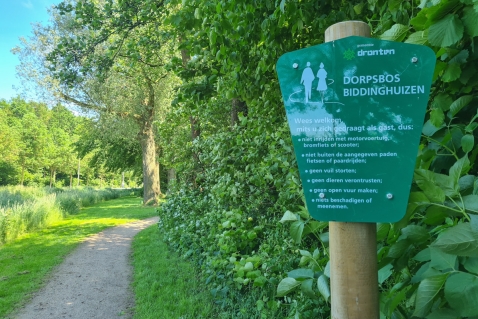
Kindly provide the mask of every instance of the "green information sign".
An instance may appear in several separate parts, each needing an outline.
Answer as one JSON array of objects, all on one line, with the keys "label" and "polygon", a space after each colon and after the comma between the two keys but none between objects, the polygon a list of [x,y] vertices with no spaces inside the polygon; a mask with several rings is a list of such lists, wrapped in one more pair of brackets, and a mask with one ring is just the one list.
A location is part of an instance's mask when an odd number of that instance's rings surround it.
[{"label": "green information sign", "polygon": [[358,37],[349,37],[285,54],[277,62],[277,70],[308,209],[315,219],[326,221],[369,222],[394,222],[401,219],[406,211],[415,162],[435,64],[435,54],[429,47]]}]

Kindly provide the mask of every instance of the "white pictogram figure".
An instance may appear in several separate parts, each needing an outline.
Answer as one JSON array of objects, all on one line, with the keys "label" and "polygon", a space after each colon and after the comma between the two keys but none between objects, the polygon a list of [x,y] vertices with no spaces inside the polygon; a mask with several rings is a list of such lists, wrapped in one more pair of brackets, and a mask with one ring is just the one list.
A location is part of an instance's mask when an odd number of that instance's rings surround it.
[{"label": "white pictogram figure", "polygon": [[325,69],[324,70],[324,65],[322,62],[320,65],[320,68],[317,73],[317,77],[319,80],[317,88],[318,91],[320,91],[322,98],[322,104],[323,102],[324,94],[327,89],[327,82],[326,84],[327,73]]},{"label": "white pictogram figure", "polygon": [[312,81],[313,82],[315,78],[314,73],[310,67],[310,62],[307,62],[307,66],[303,71],[301,80],[300,84],[304,84],[305,90],[305,102],[308,103],[308,102],[311,97]]}]

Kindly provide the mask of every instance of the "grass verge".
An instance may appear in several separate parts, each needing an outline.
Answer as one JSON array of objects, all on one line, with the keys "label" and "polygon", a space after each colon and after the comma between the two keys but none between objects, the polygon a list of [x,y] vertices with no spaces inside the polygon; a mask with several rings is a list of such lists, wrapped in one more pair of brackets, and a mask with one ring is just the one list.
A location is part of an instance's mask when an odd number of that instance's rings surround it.
[{"label": "grass verge", "polygon": [[195,275],[195,271],[192,265],[174,253],[169,251],[165,243],[161,241],[157,226],[152,226],[137,234],[133,242],[134,289],[136,302],[134,319],[138,319],[201,318],[215,318],[212,298],[208,291],[204,290]]},{"label": "grass verge", "polygon": [[71,215],[42,230],[24,235],[12,242],[0,247],[0,318],[8,318],[7,315],[27,300],[30,294],[41,287],[45,278],[54,267],[61,263],[66,255],[88,236],[99,232],[106,228],[154,216],[156,215],[154,207],[142,207],[140,197],[127,196],[117,199],[99,203],[93,206],[83,209],[76,215]]}]

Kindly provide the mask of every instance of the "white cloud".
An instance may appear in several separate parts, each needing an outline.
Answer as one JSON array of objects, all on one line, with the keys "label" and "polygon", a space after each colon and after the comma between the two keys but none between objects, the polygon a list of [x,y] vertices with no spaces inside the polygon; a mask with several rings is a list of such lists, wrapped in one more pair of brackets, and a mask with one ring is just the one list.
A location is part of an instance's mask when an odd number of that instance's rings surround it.
[{"label": "white cloud", "polygon": [[31,0],[27,0],[29,1],[23,1],[21,2],[22,6],[23,6],[28,9],[33,9],[33,2],[32,4]]}]

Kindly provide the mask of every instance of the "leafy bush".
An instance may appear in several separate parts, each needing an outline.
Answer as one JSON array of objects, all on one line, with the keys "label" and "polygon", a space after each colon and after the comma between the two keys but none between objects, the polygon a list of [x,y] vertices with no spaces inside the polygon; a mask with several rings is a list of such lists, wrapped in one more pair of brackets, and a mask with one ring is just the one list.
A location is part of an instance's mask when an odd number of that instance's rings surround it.
[{"label": "leafy bush", "polygon": [[[327,302],[317,297],[309,298],[309,290],[292,298],[277,298],[277,286],[285,276],[301,262],[301,245],[317,248],[317,236],[327,226],[321,224],[322,230],[310,219],[303,224],[304,231],[297,236],[293,231],[293,239],[289,234],[289,228],[279,222],[286,207],[304,211],[299,179],[286,125],[264,127],[242,117],[242,126],[235,131],[224,131],[200,142],[201,163],[209,168],[196,178],[201,181],[197,188],[185,185],[175,192],[171,191],[166,202],[158,209],[161,220],[159,226],[166,242],[174,249],[198,265],[217,303],[223,310],[223,318],[285,318],[298,312],[319,318],[327,312]],[[322,253],[320,263],[323,271],[328,260]]]},{"label": "leafy bush", "polygon": [[[329,318],[330,307],[328,233],[327,224],[312,220],[305,208],[294,155],[283,112],[275,71],[275,64],[280,54],[322,42],[325,28],[336,22],[357,19],[370,23],[373,35],[382,39],[426,45],[433,49],[437,59],[429,103],[416,163],[414,179],[405,218],[395,224],[379,224],[377,230],[377,252],[379,267],[380,312],[383,318],[478,318],[478,199],[476,130],[478,117],[476,96],[478,59],[476,42],[478,14],[473,2],[448,0],[412,2],[368,0],[345,2],[282,1],[278,7],[264,1],[253,8],[237,6],[227,22],[215,11],[223,8],[199,4],[190,7],[213,27],[206,32],[197,27],[195,37],[203,36],[205,43],[198,41],[193,44],[206,47],[202,65],[199,57],[194,63],[209,69],[212,59],[220,64],[213,77],[226,73],[218,82],[221,87],[214,99],[202,101],[202,108],[192,110],[204,123],[214,122],[214,106],[224,89],[226,98],[237,97],[247,102],[247,117],[242,116],[236,126],[206,131],[190,145],[189,151],[199,157],[194,162],[185,157],[178,167],[183,167],[181,191],[169,193],[168,201],[160,209],[162,231],[169,244],[201,268],[207,284],[227,317],[264,318]],[[180,102],[197,105],[198,95],[184,93]],[[214,44],[221,37],[236,39],[219,50]],[[228,33],[229,23],[235,25]]]}]

